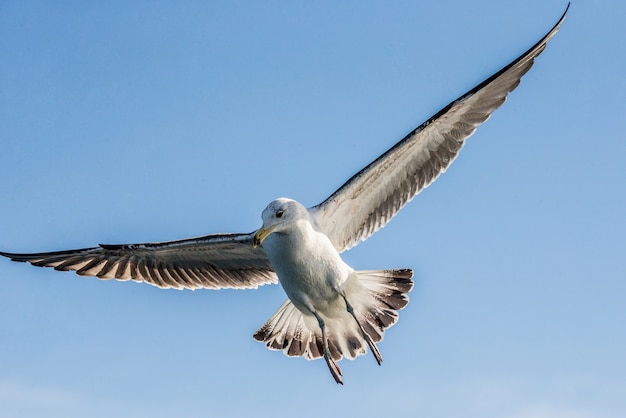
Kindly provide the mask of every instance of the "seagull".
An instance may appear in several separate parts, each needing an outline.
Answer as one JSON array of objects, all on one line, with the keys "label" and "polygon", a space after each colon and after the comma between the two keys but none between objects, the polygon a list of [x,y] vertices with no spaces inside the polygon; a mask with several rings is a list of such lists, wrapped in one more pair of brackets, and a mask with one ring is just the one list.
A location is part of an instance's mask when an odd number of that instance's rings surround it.
[{"label": "seagull", "polygon": [[344,262],[340,254],[365,240],[389,222],[401,208],[445,171],[458,154],[467,139],[504,101],[559,29],[570,4],[553,28],[539,41],[516,59],[439,111],[347,181],[319,205],[307,208],[293,199],[280,198],[271,202],[262,212],[262,227],[250,233],[216,234],[168,242],[115,245],[101,244],[94,248],[25,254],[0,252],[11,260],[62,271],[74,271],[81,276],[143,282],[163,288],[190,289],[254,288],[262,285],[280,282],[288,298],[253,337],[273,350],[282,350],[288,357],[323,358],[336,383],[343,384],[342,372],[337,362],[344,358],[354,359],[370,350],[378,364],[382,364],[382,356],[377,346],[387,329],[398,321],[398,312],[408,304],[408,294],[413,288],[412,269],[356,270]]}]

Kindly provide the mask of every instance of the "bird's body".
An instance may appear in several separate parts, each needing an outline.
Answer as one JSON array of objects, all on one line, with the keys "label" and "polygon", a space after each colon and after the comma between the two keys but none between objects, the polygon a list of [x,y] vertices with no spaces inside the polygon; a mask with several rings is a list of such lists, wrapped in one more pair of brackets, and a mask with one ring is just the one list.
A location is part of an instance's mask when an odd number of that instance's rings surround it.
[{"label": "bird's body", "polygon": [[[397,311],[409,303],[406,294],[412,289],[411,270],[357,272],[345,263],[326,234],[316,226],[314,218],[302,204],[291,199],[281,198],[270,203],[262,213],[263,225],[255,235],[255,245],[262,244],[265,251],[276,272],[289,300],[255,335],[256,339],[267,343],[269,347],[282,349],[289,355],[316,358],[323,355],[335,380],[341,384],[341,371],[335,362],[344,357],[353,358],[366,352],[365,347],[369,346],[379,364],[383,360],[374,342],[380,341],[385,329],[397,321]],[[280,318],[281,322],[274,323],[274,318]],[[366,282],[373,288],[367,289]]]},{"label": "bird's body", "polygon": [[556,33],[565,17],[565,12],[555,26],[538,42],[515,60],[441,110],[352,177],[320,204],[309,208],[293,200],[282,198],[271,202],[262,213],[263,225],[257,232],[236,234],[220,234],[169,242],[121,245],[102,245],[93,248],[28,254],[0,253],[13,260],[99,278],[144,282],[164,288],[192,289],[251,288],[279,281],[289,298],[255,334],[254,338],[290,356],[302,356],[308,359],[324,357],[336,383],[343,383],[337,361],[365,354],[368,346],[379,364],[383,361],[376,344],[382,340],[385,330],[398,320],[398,311],[406,306],[413,283],[411,269],[355,270],[342,260],[340,253],[358,244],[386,225],[400,209],[448,168],[468,138],[504,101]]},{"label": "bird's body", "polygon": [[292,221],[287,224],[288,228],[276,229],[263,240],[263,247],[278,276],[280,283],[291,301],[300,311],[309,312],[315,311],[327,313],[331,305],[336,305],[336,299],[340,296],[338,292],[353,271],[341,258],[329,239],[324,233],[314,228],[307,210],[304,206],[295,201],[282,198],[275,201],[270,204],[263,214],[264,226],[276,225],[272,222],[275,218],[274,214],[276,210],[293,209],[282,216],[283,220],[292,213],[296,215]]}]

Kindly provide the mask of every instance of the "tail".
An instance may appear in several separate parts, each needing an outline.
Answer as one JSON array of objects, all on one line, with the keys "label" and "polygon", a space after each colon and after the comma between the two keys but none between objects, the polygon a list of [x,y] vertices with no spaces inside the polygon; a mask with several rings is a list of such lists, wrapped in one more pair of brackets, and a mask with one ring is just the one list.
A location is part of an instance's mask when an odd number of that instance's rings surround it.
[{"label": "tail", "polygon": [[[358,282],[354,283],[347,282],[345,292],[348,300],[353,307],[356,317],[365,331],[374,342],[379,342],[383,339],[384,331],[396,323],[399,317],[398,312],[408,304],[409,300],[407,294],[413,289],[413,271],[409,269],[400,269],[396,270],[371,270],[357,271]],[[358,293],[360,285],[367,291]],[[351,292],[350,286],[357,288]]]},{"label": "tail", "polygon": [[[330,357],[337,362],[344,357],[351,359],[366,353],[367,341],[360,329],[375,343],[383,339],[385,330],[398,321],[398,311],[406,306],[409,300],[407,294],[413,287],[413,271],[408,269],[374,270],[356,271],[346,282],[343,289],[347,301],[353,308],[354,318],[347,310],[336,316],[328,316],[321,312],[317,313],[324,317]],[[310,314],[301,312],[288,299],[261,328],[253,336],[255,340],[262,342],[271,350],[282,350],[285,355],[292,357],[302,356],[309,360],[319,358],[324,355],[322,332],[315,317]]]}]

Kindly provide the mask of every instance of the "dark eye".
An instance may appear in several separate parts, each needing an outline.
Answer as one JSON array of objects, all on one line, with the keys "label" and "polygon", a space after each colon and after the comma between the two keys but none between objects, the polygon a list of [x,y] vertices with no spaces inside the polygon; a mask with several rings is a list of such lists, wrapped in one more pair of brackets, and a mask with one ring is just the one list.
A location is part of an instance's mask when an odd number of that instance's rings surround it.
[{"label": "dark eye", "polygon": [[280,210],[276,211],[276,215],[274,215],[278,218],[281,218],[284,214],[284,212],[281,208]]}]

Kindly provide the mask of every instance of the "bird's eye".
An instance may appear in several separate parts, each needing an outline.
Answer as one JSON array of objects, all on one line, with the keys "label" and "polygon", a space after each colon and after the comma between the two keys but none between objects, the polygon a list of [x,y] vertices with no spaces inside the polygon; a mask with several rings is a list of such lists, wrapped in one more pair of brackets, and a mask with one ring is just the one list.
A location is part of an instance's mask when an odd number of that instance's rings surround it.
[{"label": "bird's eye", "polygon": [[284,211],[281,209],[277,211],[275,216],[278,218],[280,218],[284,215]]}]

